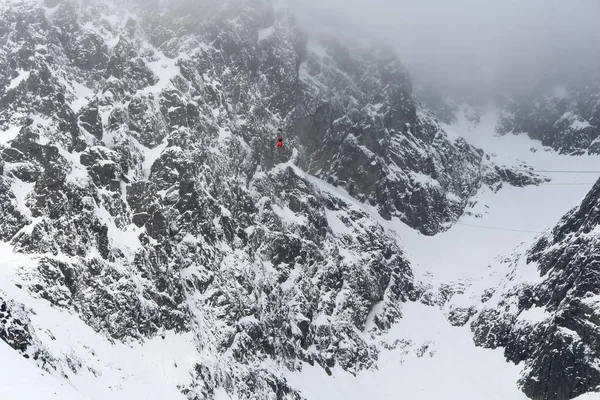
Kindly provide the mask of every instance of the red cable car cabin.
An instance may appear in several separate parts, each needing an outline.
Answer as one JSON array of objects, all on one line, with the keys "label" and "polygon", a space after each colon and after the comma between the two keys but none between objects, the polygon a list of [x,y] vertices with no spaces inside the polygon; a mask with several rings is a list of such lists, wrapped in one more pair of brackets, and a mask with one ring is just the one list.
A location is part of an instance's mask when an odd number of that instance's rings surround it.
[{"label": "red cable car cabin", "polygon": [[282,128],[279,128],[278,131],[278,133],[276,145],[277,148],[282,148],[283,146],[283,133]]}]

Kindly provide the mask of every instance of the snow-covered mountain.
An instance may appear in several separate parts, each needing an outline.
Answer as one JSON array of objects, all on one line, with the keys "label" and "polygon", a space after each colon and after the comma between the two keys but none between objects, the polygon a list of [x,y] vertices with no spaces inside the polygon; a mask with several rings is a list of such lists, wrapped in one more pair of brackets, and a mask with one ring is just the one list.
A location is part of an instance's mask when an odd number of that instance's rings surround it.
[{"label": "snow-covered mountain", "polygon": [[578,80],[559,80],[553,85],[546,82],[541,83],[532,93],[501,100],[504,112],[498,123],[497,129],[500,134],[521,133],[527,133],[531,137],[562,153],[575,155],[588,153],[593,154],[600,154],[600,77],[596,69],[589,71],[583,71]]},{"label": "snow-covered mountain", "polygon": [[558,73],[540,78],[529,87],[516,91],[504,91],[494,94],[471,94],[441,93],[435,86],[422,81],[416,88],[417,95],[439,119],[450,125],[465,117],[476,124],[491,101],[500,111],[496,123],[495,130],[499,135],[514,134],[526,134],[531,138],[563,154],[575,155],[588,154],[600,154],[600,77],[597,66],[584,65],[569,72]]},{"label": "snow-covered mountain", "polygon": [[[28,360],[0,362],[2,368],[14,363],[25,380],[19,385],[12,370],[1,375],[0,385],[10,398],[169,399],[309,399],[341,395],[327,386],[339,379],[351,387],[365,379],[372,388],[396,369],[399,363],[426,368],[452,365],[454,344],[469,356],[464,373],[476,373],[476,360],[506,369],[515,380],[495,387],[514,399],[523,398],[515,381],[519,371],[506,363],[501,354],[474,347],[468,325],[491,328],[497,323],[478,308],[459,308],[448,300],[458,293],[467,297],[479,288],[460,270],[442,277],[429,257],[443,251],[438,242],[454,235],[462,224],[485,219],[489,201],[543,190],[551,179],[533,172],[528,163],[540,168],[540,152],[508,160],[492,148],[481,150],[438,121],[413,95],[409,74],[388,48],[326,33],[305,32],[287,10],[259,0],[200,1],[14,0],[0,3],[0,336],[13,350],[1,348],[9,361],[16,351]],[[541,376],[534,390],[527,379],[540,376],[526,370],[524,389],[533,398],[553,399],[553,382]],[[548,205],[557,217],[578,200],[563,198]],[[454,386],[456,396],[482,396],[480,387]],[[284,127],[284,149],[274,148],[277,127]],[[453,328],[444,313],[461,320],[464,328]],[[396,389],[388,385],[378,398],[390,398]],[[476,328],[476,343],[491,347]],[[593,390],[594,376],[587,386],[571,395]],[[538,355],[521,357],[535,367]],[[411,397],[433,398],[416,390]],[[493,377],[492,367],[478,372]],[[47,373],[34,376],[37,366]]]}]

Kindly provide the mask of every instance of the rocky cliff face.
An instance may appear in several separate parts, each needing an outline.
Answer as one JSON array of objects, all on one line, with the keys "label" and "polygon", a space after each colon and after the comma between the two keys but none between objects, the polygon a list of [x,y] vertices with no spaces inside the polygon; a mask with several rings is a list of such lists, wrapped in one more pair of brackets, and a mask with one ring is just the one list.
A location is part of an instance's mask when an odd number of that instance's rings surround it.
[{"label": "rocky cliff face", "polygon": [[[434,119],[412,96],[410,79],[397,59],[384,50],[346,44],[329,36],[305,36],[289,14],[260,1],[210,1],[128,2],[125,6],[103,1],[4,2],[0,10],[0,239],[26,261],[18,261],[15,275],[2,280],[4,286],[16,281],[25,297],[44,301],[66,314],[75,316],[113,341],[140,342],[166,331],[192,333],[199,355],[212,355],[194,363],[189,381],[178,389],[191,399],[212,398],[219,387],[245,398],[300,399],[300,395],[266,365],[274,360],[294,369],[297,360],[354,370],[376,366],[378,349],[361,334],[383,332],[401,317],[402,303],[419,297],[410,268],[397,242],[368,213],[310,174],[347,190],[353,197],[376,208],[383,218],[397,217],[428,235],[437,233],[456,221],[480,186],[504,181],[519,186],[540,182],[534,175],[497,168],[479,151],[462,140],[450,141]],[[0,287],[0,339],[65,378],[88,370],[74,354],[54,354],[46,350],[55,336],[29,318],[37,309],[10,298],[8,286]],[[279,125],[286,129],[284,150],[274,149],[274,133]]]},{"label": "rocky cliff face", "polygon": [[523,254],[505,259],[509,272],[506,280],[500,287],[489,290],[482,299],[483,308],[471,322],[476,344],[490,348],[503,347],[508,360],[517,363],[524,362],[525,368],[521,383],[524,392],[531,398],[537,400],[568,400],[586,392],[596,390],[600,384],[600,349],[598,341],[600,334],[600,321],[598,311],[600,289],[598,252],[599,238],[600,183],[597,183],[582,203],[563,218],[555,228],[541,237],[535,245]]},{"label": "rocky cliff face", "polygon": [[435,234],[445,229],[463,213],[468,201],[479,189],[485,176],[493,170],[485,161],[482,152],[461,140],[451,141],[441,129],[437,120],[413,98],[411,82],[407,72],[389,49],[379,48],[374,51],[357,46],[350,48],[329,37],[311,39],[307,46],[307,56],[300,66],[300,88],[304,93],[296,107],[295,136],[302,147],[301,163],[309,172],[336,185],[340,185],[357,198],[377,207],[383,218],[397,217],[425,234]]}]

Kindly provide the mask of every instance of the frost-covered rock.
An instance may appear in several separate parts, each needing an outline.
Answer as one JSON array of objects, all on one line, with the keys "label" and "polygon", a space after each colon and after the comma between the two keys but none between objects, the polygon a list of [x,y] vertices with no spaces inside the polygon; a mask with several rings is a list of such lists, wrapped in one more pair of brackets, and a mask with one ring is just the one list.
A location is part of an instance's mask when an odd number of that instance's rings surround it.
[{"label": "frost-covered rock", "polygon": [[600,384],[600,346],[600,282],[599,278],[600,214],[600,183],[597,183],[581,204],[566,215],[554,229],[540,237],[537,243],[524,254],[508,259],[510,273],[507,280],[484,300],[484,307],[471,322],[476,344],[490,348],[503,347],[507,359],[516,363],[525,361],[525,369],[520,383],[525,394],[536,400],[568,400],[587,392],[597,390]]}]

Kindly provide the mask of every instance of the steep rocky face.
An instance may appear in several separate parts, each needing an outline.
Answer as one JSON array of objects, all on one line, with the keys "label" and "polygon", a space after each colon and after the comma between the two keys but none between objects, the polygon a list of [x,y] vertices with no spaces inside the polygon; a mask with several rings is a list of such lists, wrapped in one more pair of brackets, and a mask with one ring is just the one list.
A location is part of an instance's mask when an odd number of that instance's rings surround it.
[{"label": "steep rocky face", "polygon": [[587,392],[597,390],[600,384],[600,316],[599,312],[600,298],[600,238],[600,181],[594,187],[579,207],[567,214],[552,231],[542,236],[536,244],[524,254],[506,260],[510,270],[507,281],[497,289],[488,292],[483,299],[484,306],[471,323],[476,344],[490,348],[504,347],[507,359],[516,363],[525,361],[525,369],[520,383],[524,392],[531,398],[537,400],[567,400]]},{"label": "steep rocky face", "polygon": [[351,48],[332,37],[324,35],[308,40],[306,56],[300,66],[300,100],[296,107],[295,137],[302,146],[301,161],[308,171],[333,184],[341,186],[358,199],[376,206],[384,218],[398,217],[409,225],[428,235],[437,233],[448,227],[464,212],[469,200],[483,184],[484,177],[490,170],[481,151],[469,145],[461,139],[454,141],[448,139],[436,119],[413,98],[411,81],[406,70],[388,48],[378,48],[374,51],[357,44]]},{"label": "steep rocky face", "polygon": [[[213,355],[193,368],[193,379],[180,390],[190,398],[212,397],[219,386],[244,398],[299,398],[298,394],[263,364],[268,360],[279,360],[292,368],[297,360],[358,370],[375,365],[378,350],[359,334],[372,318],[374,330],[385,330],[400,317],[400,305],[413,295],[412,273],[396,242],[369,215],[337,197],[320,191],[300,169],[282,162],[292,157],[293,139],[281,155],[273,150],[271,133],[293,108],[302,37],[287,15],[279,16],[271,44],[259,40],[261,26],[267,28],[276,21],[272,9],[260,3],[206,4],[202,23],[181,24],[183,32],[172,32],[186,3],[176,4],[159,20],[140,18],[115,21],[116,10],[101,2],[80,9],[70,2],[54,2],[43,9],[26,3],[2,8],[3,25],[15,28],[3,31],[1,109],[1,234],[15,251],[31,257],[30,265],[17,271],[19,284],[34,298],[45,299],[55,307],[74,312],[93,329],[119,341],[143,340],[165,330],[195,332],[198,350]],[[25,354],[33,354],[43,368],[61,371],[66,364],[75,374],[84,366],[69,354],[57,359],[42,351],[46,344],[26,315],[35,311],[2,299],[0,338]],[[153,47],[154,42],[161,44],[169,59]],[[210,364],[216,354],[229,361]]]},{"label": "steep rocky face", "polygon": [[331,36],[325,34],[309,37],[299,70],[298,99],[295,105],[293,123],[293,138],[300,146],[300,165],[311,173],[337,186],[341,186],[357,199],[377,207],[380,214],[385,218],[397,217],[410,226],[428,235],[439,233],[452,225],[468,206],[470,200],[483,185],[492,185],[500,181],[518,186],[542,182],[531,174],[519,172],[503,175],[482,151],[468,144],[461,138],[450,140],[436,118],[412,95],[412,85],[408,73],[392,51],[383,47],[369,47],[355,42],[352,47]]}]

